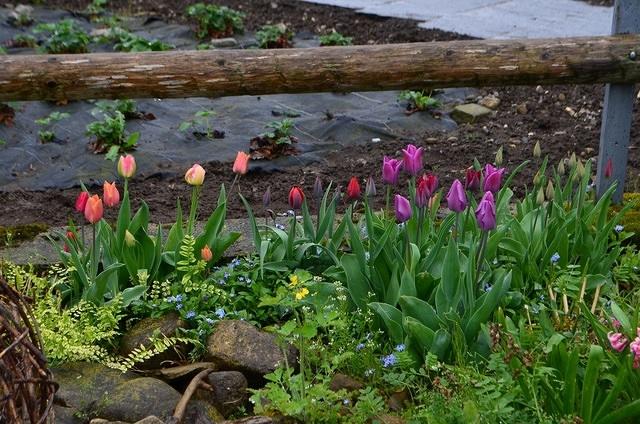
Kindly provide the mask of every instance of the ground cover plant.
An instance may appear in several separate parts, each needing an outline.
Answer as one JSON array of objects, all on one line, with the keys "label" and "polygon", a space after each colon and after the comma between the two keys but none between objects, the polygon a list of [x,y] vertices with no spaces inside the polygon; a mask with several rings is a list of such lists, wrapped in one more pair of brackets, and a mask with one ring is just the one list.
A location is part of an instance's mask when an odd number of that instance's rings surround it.
[{"label": "ground cover plant", "polygon": [[276,25],[265,25],[256,32],[256,39],[260,48],[264,48],[268,49],[275,48],[285,48],[292,47],[292,41],[294,33],[283,24],[278,24]]},{"label": "ground cover plant", "polygon": [[197,21],[197,25],[196,34],[198,38],[203,39],[207,37],[216,38],[229,37],[243,32],[244,26],[243,24],[244,14],[230,8],[213,4],[197,3],[186,8],[186,15]]}]

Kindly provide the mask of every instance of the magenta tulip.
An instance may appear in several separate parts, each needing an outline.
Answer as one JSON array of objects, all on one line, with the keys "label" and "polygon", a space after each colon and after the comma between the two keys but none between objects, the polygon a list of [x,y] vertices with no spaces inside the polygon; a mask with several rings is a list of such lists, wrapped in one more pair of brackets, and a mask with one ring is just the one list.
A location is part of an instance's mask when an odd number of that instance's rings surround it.
[{"label": "magenta tulip", "polygon": [[625,348],[628,342],[628,339],[621,333],[616,333],[610,332],[607,334],[611,347],[618,352],[622,352]]},{"label": "magenta tulip", "polygon": [[496,193],[500,190],[502,182],[502,177],[505,171],[505,168],[496,168],[489,164],[488,163],[485,167],[484,185],[482,189],[486,192]]},{"label": "magenta tulip", "polygon": [[458,213],[464,211],[467,205],[467,201],[466,194],[461,182],[457,178],[453,183],[446,197],[448,208],[452,211]]},{"label": "magenta tulip", "polygon": [[482,231],[489,231],[496,228],[496,210],[494,198],[492,192],[486,191],[484,195],[479,204],[475,212],[478,225]]},{"label": "magenta tulip", "polygon": [[422,161],[423,147],[418,148],[411,144],[406,147],[408,148],[402,150],[403,152],[403,166],[405,171],[411,175],[415,176],[421,171],[423,166]]},{"label": "magenta tulip", "polygon": [[89,193],[85,191],[81,191],[76,200],[75,205],[76,212],[83,213],[85,209],[85,207],[89,198]]},{"label": "magenta tulip", "polygon": [[412,214],[412,210],[411,205],[408,199],[400,195],[395,195],[394,200],[395,215],[398,223],[403,223],[410,219]]},{"label": "magenta tulip", "polygon": [[396,185],[398,181],[399,173],[402,167],[402,161],[397,159],[390,158],[385,156],[383,160],[382,173],[383,183],[390,185]]}]

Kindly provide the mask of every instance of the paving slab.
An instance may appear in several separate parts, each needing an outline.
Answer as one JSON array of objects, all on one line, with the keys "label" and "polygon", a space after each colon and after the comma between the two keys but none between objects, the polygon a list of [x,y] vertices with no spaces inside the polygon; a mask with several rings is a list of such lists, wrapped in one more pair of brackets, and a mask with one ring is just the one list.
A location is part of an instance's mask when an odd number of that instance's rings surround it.
[{"label": "paving slab", "polygon": [[307,0],[314,3],[338,6],[356,9],[360,12],[382,16],[412,19],[421,21],[420,26],[426,28],[434,28],[461,33],[480,38],[495,39],[570,37],[581,36],[610,35],[613,11],[613,7],[595,6],[576,0],[451,0],[447,1],[437,0]]}]

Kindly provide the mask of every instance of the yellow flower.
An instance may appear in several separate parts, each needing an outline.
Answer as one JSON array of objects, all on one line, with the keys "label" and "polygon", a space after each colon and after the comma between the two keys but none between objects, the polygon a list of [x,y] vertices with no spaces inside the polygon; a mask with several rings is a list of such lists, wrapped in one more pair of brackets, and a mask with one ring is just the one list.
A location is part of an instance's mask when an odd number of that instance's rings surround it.
[{"label": "yellow flower", "polygon": [[293,274],[289,276],[290,282],[290,287],[294,287],[298,285],[299,283],[299,279],[297,275],[295,274]]},{"label": "yellow flower", "polygon": [[295,296],[296,300],[301,300],[309,294],[309,290],[305,287],[302,288],[296,292]]}]

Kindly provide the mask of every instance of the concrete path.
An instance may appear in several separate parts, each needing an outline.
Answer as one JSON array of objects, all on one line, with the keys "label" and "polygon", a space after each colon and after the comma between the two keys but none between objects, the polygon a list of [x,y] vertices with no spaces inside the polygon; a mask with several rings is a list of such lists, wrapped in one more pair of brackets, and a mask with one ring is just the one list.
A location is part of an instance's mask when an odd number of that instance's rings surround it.
[{"label": "concrete path", "polygon": [[592,6],[578,0],[307,0],[315,3],[354,8],[361,12],[383,16],[414,19],[422,22],[420,26],[426,28],[434,28],[466,34],[477,37],[492,39],[525,38],[541,38],[607,35],[611,33],[613,7]]}]

